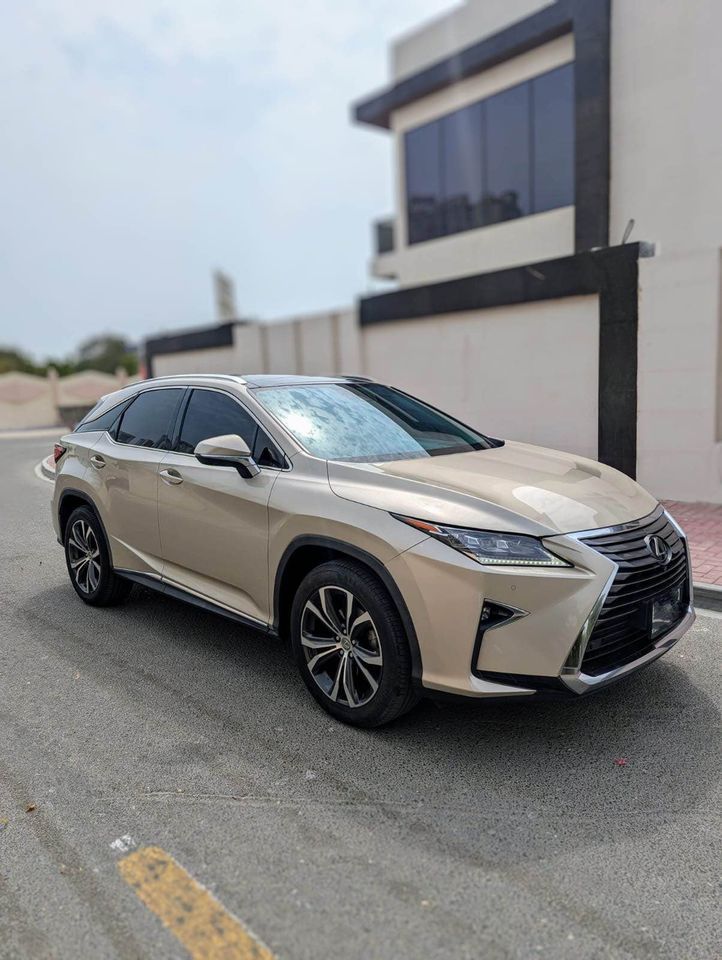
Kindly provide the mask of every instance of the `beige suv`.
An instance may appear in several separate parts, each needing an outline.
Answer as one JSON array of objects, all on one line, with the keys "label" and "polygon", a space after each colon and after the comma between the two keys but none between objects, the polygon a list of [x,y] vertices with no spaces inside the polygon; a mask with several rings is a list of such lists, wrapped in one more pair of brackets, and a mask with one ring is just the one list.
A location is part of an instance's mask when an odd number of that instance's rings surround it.
[{"label": "beige suv", "polygon": [[615,469],[566,453],[490,438],[396,389],[361,378],[199,375],[148,380],[109,395],[56,447],[57,473],[52,516],[74,589],[84,602],[102,607],[125,599],[135,581],[290,640],[303,679],[316,700],[339,720],[375,727],[403,713],[426,691],[479,698],[582,694],[599,688],[653,661],[673,645],[693,622],[688,552],[683,532],[650,494]]}]

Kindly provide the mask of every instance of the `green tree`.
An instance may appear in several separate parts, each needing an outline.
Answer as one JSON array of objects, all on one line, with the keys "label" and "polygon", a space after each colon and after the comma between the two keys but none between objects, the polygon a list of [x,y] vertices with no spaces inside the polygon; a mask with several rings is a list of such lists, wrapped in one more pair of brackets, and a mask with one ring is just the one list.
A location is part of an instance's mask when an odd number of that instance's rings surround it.
[{"label": "green tree", "polygon": [[138,361],[137,354],[126,340],[119,336],[108,334],[93,337],[83,342],[78,349],[77,370],[92,369],[114,374],[118,367],[123,367],[130,376],[138,372]]},{"label": "green tree", "polygon": [[15,371],[27,373],[38,373],[39,369],[27,355],[18,350],[8,347],[0,347],[0,374]]},{"label": "green tree", "polygon": [[10,347],[0,347],[0,374],[16,371],[44,376],[50,366],[55,368],[60,376],[66,376],[78,371],[91,369],[114,374],[120,366],[131,376],[137,374],[139,365],[136,351],[124,338],[111,334],[93,336],[80,344],[76,355],[63,358],[49,358],[38,365],[27,355],[20,350]]}]

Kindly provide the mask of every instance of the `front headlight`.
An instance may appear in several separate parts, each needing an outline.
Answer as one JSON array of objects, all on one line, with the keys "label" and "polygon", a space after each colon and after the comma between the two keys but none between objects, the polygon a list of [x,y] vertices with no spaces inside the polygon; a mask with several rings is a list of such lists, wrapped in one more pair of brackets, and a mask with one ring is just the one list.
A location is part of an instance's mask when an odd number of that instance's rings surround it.
[{"label": "front headlight", "polygon": [[430,523],[400,515],[392,514],[399,520],[443,542],[481,564],[488,565],[507,565],[547,567],[569,567],[571,564],[547,550],[537,538],[531,536],[516,534],[508,534],[462,528]]}]

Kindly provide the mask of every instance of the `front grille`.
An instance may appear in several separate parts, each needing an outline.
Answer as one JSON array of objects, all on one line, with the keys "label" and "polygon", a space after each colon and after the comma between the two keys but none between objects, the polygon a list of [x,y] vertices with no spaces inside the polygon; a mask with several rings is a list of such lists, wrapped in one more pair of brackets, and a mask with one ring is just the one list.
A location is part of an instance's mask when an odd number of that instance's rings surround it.
[{"label": "front grille", "polygon": [[[650,651],[659,638],[651,635],[650,612],[651,601],[681,586],[684,609],[689,604],[689,575],[686,545],[661,508],[630,529],[628,524],[605,534],[585,536],[581,541],[614,561],[619,568],[588,642],[581,666],[582,672],[591,675],[598,675],[629,663]],[[644,539],[652,534],[661,537],[672,550],[672,559],[663,567],[650,552]]]}]

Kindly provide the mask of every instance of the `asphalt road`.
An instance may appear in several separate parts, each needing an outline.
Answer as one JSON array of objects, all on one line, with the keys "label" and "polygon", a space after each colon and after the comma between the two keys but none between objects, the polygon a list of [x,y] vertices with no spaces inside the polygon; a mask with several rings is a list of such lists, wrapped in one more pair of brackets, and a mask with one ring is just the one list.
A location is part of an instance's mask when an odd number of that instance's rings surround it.
[{"label": "asphalt road", "polygon": [[391,728],[363,733],[332,722],[309,698],[284,647],[221,619],[136,587],[125,607],[100,611],[81,604],[72,590],[49,521],[50,485],[32,474],[52,440],[0,438],[0,958],[182,958],[187,952],[120,874],[121,847],[160,846],[285,960],[425,960],[429,958],[719,958],[722,953],[720,914],[720,618],[700,616],[693,630],[662,662],[616,688],[572,704],[442,705],[426,702]]}]

